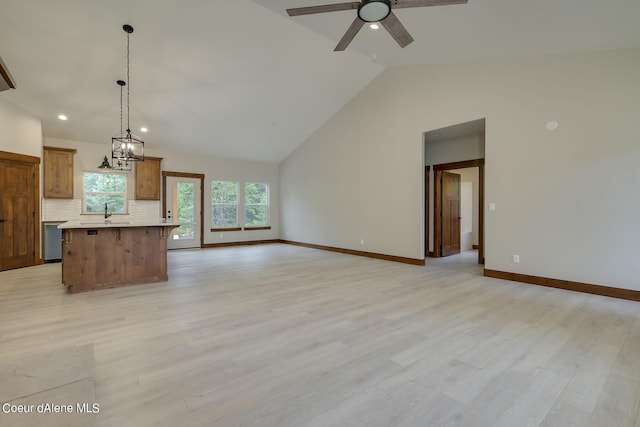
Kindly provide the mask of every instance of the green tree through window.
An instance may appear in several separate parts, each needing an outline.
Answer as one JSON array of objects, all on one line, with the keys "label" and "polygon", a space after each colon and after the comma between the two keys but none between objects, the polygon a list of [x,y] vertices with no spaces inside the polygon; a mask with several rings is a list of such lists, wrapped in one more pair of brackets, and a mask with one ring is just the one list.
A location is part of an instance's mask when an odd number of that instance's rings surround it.
[{"label": "green tree through window", "polygon": [[268,225],[268,213],[269,197],[268,184],[264,183],[245,183],[245,226],[251,227],[266,226]]},{"label": "green tree through window", "polygon": [[84,172],[84,213],[104,213],[106,203],[110,212],[119,213],[126,213],[126,175],[119,173],[102,173]]},{"label": "green tree through window", "polygon": [[181,224],[177,231],[181,238],[193,238],[195,234],[194,224],[195,222],[195,217],[194,195],[195,185],[190,182],[178,182],[176,185],[176,194],[175,194],[177,205],[177,221]]},{"label": "green tree through window", "polygon": [[212,224],[214,228],[232,228],[238,226],[238,182],[232,181],[212,181]]}]

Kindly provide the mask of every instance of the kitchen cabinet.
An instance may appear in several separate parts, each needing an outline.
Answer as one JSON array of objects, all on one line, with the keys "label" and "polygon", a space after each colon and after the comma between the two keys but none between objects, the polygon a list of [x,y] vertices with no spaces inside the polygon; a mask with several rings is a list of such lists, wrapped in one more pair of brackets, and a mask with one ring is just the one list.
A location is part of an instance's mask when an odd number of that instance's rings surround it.
[{"label": "kitchen cabinet", "polygon": [[161,164],[162,158],[150,157],[145,157],[144,161],[140,162],[136,162],[135,169],[135,200],[160,200],[161,185],[160,181],[161,177]]},{"label": "kitchen cabinet", "polygon": [[72,199],[74,195],[74,179],[73,175],[74,167],[74,156],[77,151],[76,149],[61,148],[45,146],[43,149],[43,170],[44,174],[43,187],[43,197],[47,198],[68,199]]}]

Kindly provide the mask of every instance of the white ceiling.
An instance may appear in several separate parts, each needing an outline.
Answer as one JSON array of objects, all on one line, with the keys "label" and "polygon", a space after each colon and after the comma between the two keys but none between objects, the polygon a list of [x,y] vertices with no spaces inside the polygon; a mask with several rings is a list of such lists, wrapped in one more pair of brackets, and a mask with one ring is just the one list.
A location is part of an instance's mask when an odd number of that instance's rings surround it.
[{"label": "white ceiling", "polygon": [[[290,18],[285,15],[286,8],[338,2],[334,0],[121,0],[99,1],[75,0],[2,0],[0,19],[0,54],[16,81],[17,89],[0,93],[0,98],[42,119],[45,136],[108,144],[119,129],[119,90],[114,81],[125,78],[125,34],[120,27],[127,22],[136,28],[131,38],[131,127],[136,133],[141,125],[150,128],[144,137],[147,149],[164,148],[199,154],[275,162],[282,160],[387,66],[470,61],[485,59],[640,47],[640,0],[471,0],[465,5],[445,6],[397,10],[396,14],[416,40],[401,50],[383,28],[376,32],[363,28],[346,52],[334,53],[333,48],[355,16],[353,10]],[[56,118],[62,112],[70,117],[65,123]]]},{"label": "white ceiling", "polygon": [[[109,144],[111,136],[119,132],[119,89],[115,80],[125,79],[126,35],[121,26],[127,23],[135,27],[131,39],[131,127],[135,133],[143,125],[150,129],[144,137],[146,149],[165,148],[215,156],[279,162],[378,74],[383,67],[354,52],[339,56],[332,54],[331,42],[247,0],[220,1],[200,0],[111,0],[107,1],[69,0],[2,0],[0,11],[0,53],[16,82],[17,89],[0,93],[0,98],[42,118],[45,136]],[[70,119],[63,123],[56,118],[64,112]]]},{"label": "white ceiling", "polygon": [[[465,62],[486,59],[520,57],[626,48],[640,47],[640,0],[468,0],[468,4],[398,9],[393,11],[416,41],[401,50],[384,28],[374,31],[364,26],[347,50],[357,51],[369,57],[376,55],[378,62],[391,66],[431,63]],[[293,17],[289,18],[303,26],[332,40],[334,47],[356,16],[356,11],[343,11]],[[342,2],[333,0],[253,0],[283,16],[288,16],[284,9]]]}]

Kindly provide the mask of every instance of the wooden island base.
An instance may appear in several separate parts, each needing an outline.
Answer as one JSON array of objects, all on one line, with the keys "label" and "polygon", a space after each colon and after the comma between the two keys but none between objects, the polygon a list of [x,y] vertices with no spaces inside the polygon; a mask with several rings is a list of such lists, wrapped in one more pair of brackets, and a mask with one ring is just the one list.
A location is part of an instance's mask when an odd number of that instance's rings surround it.
[{"label": "wooden island base", "polygon": [[82,292],[137,284],[167,281],[167,239],[171,229],[178,224],[165,224],[141,226],[115,226],[111,224],[88,229],[87,225],[73,226],[62,224],[63,232],[62,283],[73,293]]}]

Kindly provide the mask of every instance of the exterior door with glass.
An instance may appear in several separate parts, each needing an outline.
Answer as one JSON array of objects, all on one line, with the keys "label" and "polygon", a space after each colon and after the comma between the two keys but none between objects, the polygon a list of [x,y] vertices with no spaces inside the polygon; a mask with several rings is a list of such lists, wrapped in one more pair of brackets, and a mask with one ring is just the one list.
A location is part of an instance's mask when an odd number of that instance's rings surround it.
[{"label": "exterior door with glass", "polygon": [[191,178],[171,176],[166,176],[165,196],[166,206],[165,217],[167,222],[173,222],[181,225],[173,229],[168,241],[168,249],[200,248],[201,244],[201,228],[200,224],[201,212],[201,180],[196,178]]}]

